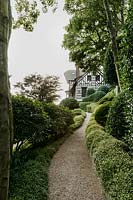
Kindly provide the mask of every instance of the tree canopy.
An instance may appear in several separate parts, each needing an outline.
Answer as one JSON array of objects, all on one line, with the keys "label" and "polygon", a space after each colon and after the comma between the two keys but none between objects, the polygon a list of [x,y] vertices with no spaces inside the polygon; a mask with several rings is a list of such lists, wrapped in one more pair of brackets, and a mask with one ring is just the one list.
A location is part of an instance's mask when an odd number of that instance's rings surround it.
[{"label": "tree canopy", "polygon": [[38,74],[32,74],[30,75],[25,77],[23,82],[18,82],[15,86],[15,88],[18,88],[19,90],[18,94],[21,94],[22,96],[26,96],[26,97],[41,101],[50,102],[52,102],[58,99],[59,97],[59,95],[57,93],[60,89],[59,77],[55,76],[48,76],[44,77]]}]

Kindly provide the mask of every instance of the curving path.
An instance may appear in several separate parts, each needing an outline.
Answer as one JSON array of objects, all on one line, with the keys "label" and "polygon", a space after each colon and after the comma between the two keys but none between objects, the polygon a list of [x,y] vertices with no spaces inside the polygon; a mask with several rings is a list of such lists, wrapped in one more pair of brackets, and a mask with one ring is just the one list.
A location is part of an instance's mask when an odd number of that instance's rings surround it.
[{"label": "curving path", "polygon": [[91,159],[88,154],[87,149],[85,143],[85,131],[90,115],[88,114],[84,123],[82,127],[77,130],[74,134],[70,136],[67,140],[60,148],[52,160],[51,165],[49,171],[49,200],[105,200],[104,196],[102,192],[102,188],[99,180],[95,174],[95,170],[93,167]]}]

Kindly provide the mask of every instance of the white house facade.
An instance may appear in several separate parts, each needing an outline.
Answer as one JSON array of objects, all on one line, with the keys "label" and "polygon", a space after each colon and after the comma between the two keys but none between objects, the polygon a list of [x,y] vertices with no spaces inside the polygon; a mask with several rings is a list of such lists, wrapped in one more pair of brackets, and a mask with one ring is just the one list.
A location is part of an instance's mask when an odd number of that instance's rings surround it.
[{"label": "white house facade", "polygon": [[86,73],[80,72],[77,76],[76,70],[69,70],[64,73],[67,82],[69,86],[68,87],[68,91],[66,91],[66,96],[67,98],[72,97],[79,101],[83,101],[81,100],[86,96],[87,90],[88,88],[92,88],[97,89],[102,85],[104,85],[103,77],[101,72],[99,72],[95,74],[87,72]]}]

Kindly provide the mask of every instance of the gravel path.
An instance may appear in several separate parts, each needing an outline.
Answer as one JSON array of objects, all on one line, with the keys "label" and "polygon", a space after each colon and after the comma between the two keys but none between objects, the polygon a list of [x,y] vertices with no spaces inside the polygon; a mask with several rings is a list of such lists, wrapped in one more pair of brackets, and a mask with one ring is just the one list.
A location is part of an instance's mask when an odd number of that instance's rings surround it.
[{"label": "gravel path", "polygon": [[87,149],[85,143],[85,129],[88,122],[90,116],[88,114],[87,117],[82,127],[77,130],[73,135],[69,137],[65,143],[61,146],[58,152],[57,152],[52,160],[49,172],[49,200],[104,200],[104,196],[102,192],[102,188],[99,180],[95,174],[95,170],[93,167],[91,159],[88,154]]}]

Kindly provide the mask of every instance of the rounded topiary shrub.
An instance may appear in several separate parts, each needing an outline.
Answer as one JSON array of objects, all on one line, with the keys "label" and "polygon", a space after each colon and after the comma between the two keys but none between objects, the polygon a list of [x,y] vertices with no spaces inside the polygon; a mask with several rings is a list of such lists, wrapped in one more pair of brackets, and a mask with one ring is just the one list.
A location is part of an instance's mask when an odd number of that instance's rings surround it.
[{"label": "rounded topiary shrub", "polygon": [[87,97],[83,98],[83,102],[95,102],[99,101],[102,97],[106,95],[106,93],[102,91],[98,91],[94,93]]},{"label": "rounded topiary shrub", "polygon": [[108,86],[104,85],[103,85],[99,87],[97,91],[102,91],[106,93],[110,92],[109,91],[109,90]]},{"label": "rounded topiary shrub", "polygon": [[88,96],[96,92],[94,88],[89,88],[88,87],[86,96]]},{"label": "rounded topiary shrub", "polygon": [[63,99],[60,103],[60,106],[66,107],[70,109],[71,110],[76,109],[74,108],[79,108],[79,104],[77,100],[73,98],[65,98],[67,99]]},{"label": "rounded topiary shrub", "polygon": [[79,105],[82,110],[87,111],[87,105],[89,105],[89,102],[80,102]]},{"label": "rounded topiary shrub", "polygon": [[105,126],[107,119],[108,114],[110,106],[111,106],[111,102],[109,101],[110,102],[105,102],[105,103],[99,106],[98,107],[95,112],[95,119],[100,125]]}]

